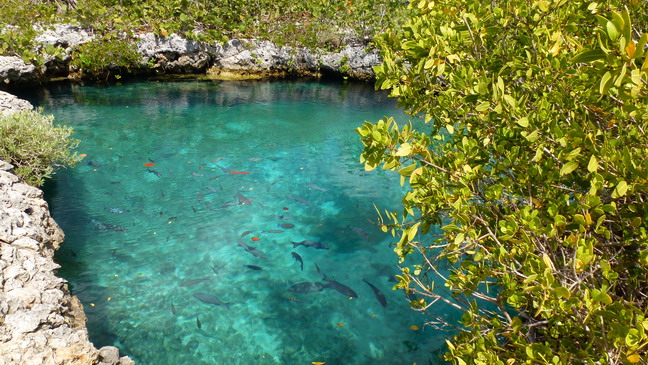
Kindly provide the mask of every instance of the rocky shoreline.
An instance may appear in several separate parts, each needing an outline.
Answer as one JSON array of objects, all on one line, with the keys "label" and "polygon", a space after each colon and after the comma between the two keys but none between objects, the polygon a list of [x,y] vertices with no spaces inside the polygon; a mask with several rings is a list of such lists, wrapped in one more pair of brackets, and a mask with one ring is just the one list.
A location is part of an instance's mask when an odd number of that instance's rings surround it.
[{"label": "rocky shoreline", "polygon": [[[139,66],[130,72],[135,75],[194,74],[216,79],[241,79],[300,76],[319,77],[323,76],[342,77],[367,81],[375,79],[373,67],[382,62],[376,49],[367,49],[366,44],[359,40],[349,39],[345,47],[336,52],[330,52],[285,46],[279,46],[271,42],[249,39],[233,39],[224,44],[214,43],[213,44],[187,39],[175,34],[163,37],[150,33],[137,34],[133,41],[141,58]],[[84,75],[70,63],[73,51],[77,47],[94,39],[90,32],[75,26],[60,24],[44,30],[36,39],[39,45],[37,51],[43,53],[46,47],[54,47],[60,51],[58,56],[45,56],[45,63],[38,67],[24,62],[21,58],[13,56],[0,56],[0,87],[11,89],[15,86],[31,85],[44,82],[55,77],[66,77],[72,79],[83,79]]]},{"label": "rocky shoreline", "polygon": [[[120,357],[118,348],[108,346],[97,349],[90,343],[85,323],[86,318],[80,301],[70,293],[66,281],[55,274],[59,266],[54,261],[54,254],[64,240],[64,234],[50,215],[48,205],[43,198],[43,192],[39,189],[20,182],[19,178],[12,173],[12,165],[0,160],[0,281],[2,288],[0,295],[0,365],[88,365],[92,364],[111,365],[130,365],[135,363],[127,357]],[[0,113],[11,113],[19,110],[32,108],[31,104],[8,93],[0,92]]]}]

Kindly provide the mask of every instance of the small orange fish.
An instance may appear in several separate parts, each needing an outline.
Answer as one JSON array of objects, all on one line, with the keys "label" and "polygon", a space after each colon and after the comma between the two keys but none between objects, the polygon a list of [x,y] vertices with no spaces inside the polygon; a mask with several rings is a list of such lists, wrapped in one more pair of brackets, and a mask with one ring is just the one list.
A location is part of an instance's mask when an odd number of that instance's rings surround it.
[{"label": "small orange fish", "polygon": [[413,325],[409,327],[411,328],[410,329],[414,331],[418,331],[420,329],[417,325]]},{"label": "small orange fish", "polygon": [[153,163],[144,163],[144,166],[147,167],[152,167],[156,165]]},{"label": "small orange fish", "polygon": [[327,363],[323,362],[319,362],[315,361],[311,363],[313,364],[311,365],[324,365]]},{"label": "small orange fish", "polygon": [[259,237],[252,237],[251,240],[256,242],[257,241],[261,240],[260,239]]},{"label": "small orange fish", "polygon": [[82,158],[87,156],[87,154],[80,154],[79,157],[83,157]]},{"label": "small orange fish", "polygon": [[341,328],[344,327],[344,323],[337,323],[337,326]]}]

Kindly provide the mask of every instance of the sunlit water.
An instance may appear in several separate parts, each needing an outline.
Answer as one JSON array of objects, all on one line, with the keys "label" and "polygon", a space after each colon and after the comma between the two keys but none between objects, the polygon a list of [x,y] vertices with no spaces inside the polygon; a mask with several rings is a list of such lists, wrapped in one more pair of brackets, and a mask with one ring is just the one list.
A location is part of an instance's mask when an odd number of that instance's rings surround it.
[{"label": "sunlit water", "polygon": [[[353,129],[366,120],[376,121],[386,114],[405,119],[386,96],[365,85],[306,82],[137,82],[111,87],[53,87],[30,98],[60,121],[74,127],[81,142],[78,152],[88,155],[76,168],[59,171],[45,191],[54,217],[66,233],[66,240],[57,257],[61,273],[85,307],[91,339],[97,346],[114,345],[141,364],[308,364],[319,361],[328,364],[437,364],[447,334],[422,326],[426,318],[410,309],[402,291],[392,291],[397,260],[389,244],[395,239],[381,232],[371,221],[376,219],[374,204],[381,209],[397,210],[402,194],[396,173],[378,170],[366,173],[358,158],[362,147]],[[329,249],[292,244],[307,240],[319,242]],[[385,308],[363,278],[385,295]],[[219,300],[222,305],[200,301],[195,293],[209,294],[206,302]],[[295,287],[313,292],[301,293],[291,286],[304,282],[316,283]],[[295,254],[303,260],[303,269]]]}]

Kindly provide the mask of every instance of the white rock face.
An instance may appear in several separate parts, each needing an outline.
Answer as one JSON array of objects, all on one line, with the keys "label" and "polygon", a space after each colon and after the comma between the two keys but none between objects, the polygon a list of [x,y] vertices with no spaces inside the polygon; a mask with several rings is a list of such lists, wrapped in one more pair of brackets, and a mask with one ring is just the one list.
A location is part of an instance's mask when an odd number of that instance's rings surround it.
[{"label": "white rock face", "polygon": [[46,28],[35,28],[42,33],[35,38],[35,42],[45,45],[51,45],[68,49],[73,48],[81,44],[91,41],[91,40],[95,38],[82,28],[66,24],[57,24]]},{"label": "white rock face", "polygon": [[[24,184],[11,172],[12,165],[0,160],[0,365],[34,364],[41,365],[88,365],[92,364],[117,365],[134,364],[127,356],[120,358],[118,350],[111,346],[98,350],[89,342],[84,313],[78,300],[70,294],[66,281],[54,275],[58,266],[53,260],[54,252],[63,241],[63,233],[51,217],[41,190]],[[4,100],[10,100],[11,110],[16,110],[22,106],[31,108],[30,103],[17,101],[0,91],[0,105],[5,106]]]},{"label": "white rock face", "polygon": [[0,91],[0,113],[7,115],[15,112],[21,110],[32,110],[33,106],[25,100],[20,99],[13,95],[6,92]]},{"label": "white rock face", "polygon": [[14,56],[0,56],[0,81],[6,84],[17,83],[26,83],[36,81],[38,74],[35,66],[24,62],[21,58]]}]

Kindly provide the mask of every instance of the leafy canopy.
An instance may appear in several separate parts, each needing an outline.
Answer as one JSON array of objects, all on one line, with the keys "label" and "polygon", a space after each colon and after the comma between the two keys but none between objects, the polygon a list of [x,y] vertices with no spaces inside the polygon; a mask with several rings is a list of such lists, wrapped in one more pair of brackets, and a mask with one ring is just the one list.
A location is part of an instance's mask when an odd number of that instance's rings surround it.
[{"label": "leafy canopy", "polygon": [[[399,237],[394,250],[402,262],[409,256],[421,264],[404,267],[398,286],[410,295],[412,307],[427,312],[437,301],[445,301],[464,313],[456,334],[449,342],[445,358],[459,364],[516,364],[645,363],[648,359],[648,116],[647,1],[542,0],[534,1],[420,0],[409,5],[419,11],[401,27],[384,33],[376,39],[385,62],[377,68],[377,87],[388,90],[411,115],[425,118],[426,126],[417,131],[409,124],[399,127],[391,117],[358,128],[364,148],[361,159],[367,169],[381,168],[398,171],[410,189],[403,199],[403,212],[388,212],[381,220],[382,228]],[[442,234],[435,236],[429,233],[432,227],[440,225]],[[431,319],[429,323],[448,324],[441,319]],[[434,286],[434,279],[445,284]]]}]

